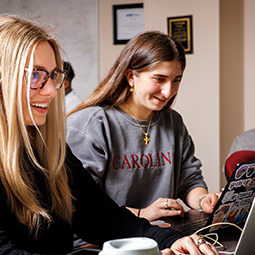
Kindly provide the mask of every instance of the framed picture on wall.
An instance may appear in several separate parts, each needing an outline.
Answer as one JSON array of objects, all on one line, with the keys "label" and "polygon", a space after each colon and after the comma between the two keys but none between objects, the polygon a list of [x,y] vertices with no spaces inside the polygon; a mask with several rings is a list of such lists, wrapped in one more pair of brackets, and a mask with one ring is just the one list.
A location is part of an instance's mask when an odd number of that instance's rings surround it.
[{"label": "framed picture on wall", "polygon": [[139,3],[137,4],[113,5],[113,38],[114,44],[124,44],[128,42],[131,38],[135,36],[135,35],[144,31],[144,16],[143,3]]},{"label": "framed picture on wall", "polygon": [[185,52],[189,54],[193,53],[193,45],[192,26],[192,17],[191,15],[189,16],[171,17],[167,18],[168,20],[168,35],[174,38],[179,42],[181,43],[184,48]]}]

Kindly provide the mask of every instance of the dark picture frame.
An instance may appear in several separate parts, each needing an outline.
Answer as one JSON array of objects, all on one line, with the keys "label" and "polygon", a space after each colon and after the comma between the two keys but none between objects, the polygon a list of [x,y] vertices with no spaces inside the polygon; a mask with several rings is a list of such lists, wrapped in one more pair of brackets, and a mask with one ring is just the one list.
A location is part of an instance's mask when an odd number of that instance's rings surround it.
[{"label": "dark picture frame", "polygon": [[168,22],[168,34],[182,44],[183,48],[184,46],[185,53],[189,54],[193,53],[193,43],[192,24],[192,14],[187,16],[171,17],[167,18]]},{"label": "dark picture frame", "polygon": [[135,35],[144,31],[144,20],[143,3],[139,3],[135,4],[115,5],[113,5],[113,40],[114,44],[125,44]]}]

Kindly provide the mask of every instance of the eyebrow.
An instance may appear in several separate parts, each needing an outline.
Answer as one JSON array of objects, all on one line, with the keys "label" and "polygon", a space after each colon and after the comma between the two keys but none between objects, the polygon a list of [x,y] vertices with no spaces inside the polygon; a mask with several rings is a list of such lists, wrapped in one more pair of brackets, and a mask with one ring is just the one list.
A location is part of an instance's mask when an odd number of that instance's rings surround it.
[{"label": "eyebrow", "polygon": [[[167,78],[170,76],[159,74],[153,74],[152,76],[162,77]],[[175,79],[178,78],[182,78],[183,76],[184,75],[179,75],[175,77]]]},{"label": "eyebrow", "polygon": [[[45,67],[38,65],[36,65],[32,68],[41,69],[47,71]],[[58,70],[57,66],[50,72],[49,73],[55,72],[54,71]]]}]

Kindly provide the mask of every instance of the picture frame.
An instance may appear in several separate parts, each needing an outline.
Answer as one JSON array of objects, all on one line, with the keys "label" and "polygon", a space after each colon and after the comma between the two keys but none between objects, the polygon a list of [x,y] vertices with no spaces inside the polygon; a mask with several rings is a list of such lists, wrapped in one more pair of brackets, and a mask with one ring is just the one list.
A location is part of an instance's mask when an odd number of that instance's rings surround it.
[{"label": "picture frame", "polygon": [[140,33],[144,31],[144,16],[143,3],[139,3],[135,4],[115,5],[113,5],[113,42],[115,45],[120,44],[126,44],[131,38]]},{"label": "picture frame", "polygon": [[168,34],[182,44],[183,47],[185,51],[185,53],[189,54],[193,53],[193,43],[192,24],[192,14],[187,16],[171,17],[167,18],[168,24]]}]

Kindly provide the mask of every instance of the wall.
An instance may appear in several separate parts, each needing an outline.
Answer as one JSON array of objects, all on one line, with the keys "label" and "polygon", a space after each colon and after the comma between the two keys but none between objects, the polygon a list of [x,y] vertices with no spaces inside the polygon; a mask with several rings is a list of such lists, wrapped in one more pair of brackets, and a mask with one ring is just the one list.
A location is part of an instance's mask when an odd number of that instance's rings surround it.
[{"label": "wall", "polygon": [[[196,155],[203,161],[203,173],[206,181],[209,187],[210,191],[219,191],[220,187],[220,182],[219,141],[219,6],[218,1],[212,0],[192,0],[192,5],[189,0],[144,0],[144,10],[145,30],[149,30],[153,29],[167,32],[167,17],[189,15],[193,15],[193,26],[194,54],[187,55],[187,65],[176,104],[174,108],[178,110],[182,115],[187,126],[194,140],[196,147]],[[100,66],[99,72],[102,79],[123,47],[118,45],[113,45],[112,22],[112,5],[138,2],[142,1],[104,0],[99,0],[99,32],[100,42],[99,46]]]},{"label": "wall", "polygon": [[97,0],[77,0],[73,1],[67,0],[43,0],[45,1],[37,0],[0,0],[0,11],[2,14],[7,12],[24,16],[24,17],[36,19],[40,22],[49,26],[53,33],[57,35],[60,43],[65,53],[64,59],[70,61],[75,71],[75,77],[73,81],[73,86],[79,93],[81,99],[89,95],[89,94],[98,83],[98,18],[97,14],[98,12]]},{"label": "wall", "polygon": [[[244,57],[243,52],[243,28],[244,24],[243,19],[243,0],[221,0],[220,5],[220,79],[220,142],[221,166],[223,166],[234,138],[234,137],[243,132],[244,128],[244,76],[243,61]],[[225,176],[222,176],[221,181],[223,187],[225,182],[226,184]]]},{"label": "wall", "polygon": [[144,1],[140,0],[99,0],[98,7],[99,15],[98,13],[99,19],[99,77],[101,81],[105,76],[123,48],[123,45],[113,45],[113,14],[112,5],[124,4],[141,3]]},{"label": "wall", "polygon": [[255,102],[254,98],[255,92],[255,60],[255,35],[254,31],[255,17],[254,15],[255,11],[255,0],[244,0],[244,130],[255,128],[255,116],[254,112],[255,106]]},{"label": "wall", "polygon": [[[220,0],[221,17],[220,21],[221,25],[221,30],[220,34],[221,40],[220,62],[221,80],[220,82],[221,86],[220,94],[221,102],[221,117],[220,121],[221,125],[221,136],[220,140],[221,144],[221,164],[222,166],[228,154],[229,149],[235,137],[245,131],[250,129],[255,128],[255,116],[254,112],[255,106],[255,102],[254,98],[255,92],[255,88],[254,84],[255,78],[255,61],[255,49],[254,51],[255,39],[254,27],[255,19],[254,15],[255,7],[255,2],[252,0]],[[224,178],[222,178],[222,186],[224,182]]]}]

